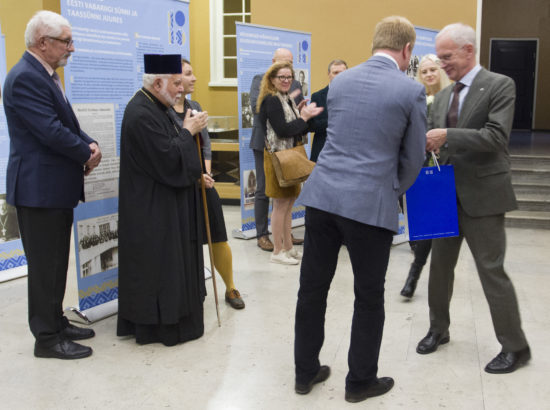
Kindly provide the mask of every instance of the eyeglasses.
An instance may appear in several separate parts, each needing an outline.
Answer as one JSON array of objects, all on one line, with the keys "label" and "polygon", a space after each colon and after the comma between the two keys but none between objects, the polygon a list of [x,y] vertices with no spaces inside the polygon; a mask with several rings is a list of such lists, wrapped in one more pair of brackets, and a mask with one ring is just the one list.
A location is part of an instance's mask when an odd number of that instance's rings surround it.
[{"label": "eyeglasses", "polygon": [[65,43],[67,49],[69,49],[74,43],[73,39],[65,39],[48,36],[45,37],[47,38]]},{"label": "eyeglasses", "polygon": [[443,63],[447,63],[454,59],[455,55],[461,50],[462,50],[464,46],[457,48],[451,52],[447,54],[440,56],[438,56],[440,62]]},{"label": "eyeglasses", "polygon": [[274,77],[278,79],[281,81],[291,81],[293,78],[293,76],[286,76],[281,75]]}]

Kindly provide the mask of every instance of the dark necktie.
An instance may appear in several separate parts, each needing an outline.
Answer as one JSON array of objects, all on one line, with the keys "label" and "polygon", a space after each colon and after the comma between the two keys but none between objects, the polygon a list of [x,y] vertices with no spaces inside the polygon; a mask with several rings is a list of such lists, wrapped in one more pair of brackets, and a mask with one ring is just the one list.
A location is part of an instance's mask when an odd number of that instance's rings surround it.
[{"label": "dark necktie", "polygon": [[454,87],[453,91],[453,95],[450,107],[447,116],[447,128],[456,128],[458,120],[459,108],[459,94],[461,90],[466,86],[458,81]]}]

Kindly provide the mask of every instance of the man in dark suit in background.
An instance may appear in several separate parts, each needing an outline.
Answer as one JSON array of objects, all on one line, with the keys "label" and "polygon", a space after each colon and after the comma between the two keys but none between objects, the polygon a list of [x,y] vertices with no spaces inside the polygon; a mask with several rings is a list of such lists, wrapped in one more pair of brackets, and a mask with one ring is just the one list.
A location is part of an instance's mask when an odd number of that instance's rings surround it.
[{"label": "man in dark suit in background", "polygon": [[74,208],[80,200],[84,200],[83,180],[101,161],[101,153],[97,143],[82,131],[71,107],[64,94],[56,69],[65,65],[74,49],[70,24],[64,17],[49,11],[39,11],[29,21],[25,34],[27,50],[8,74],[4,86],[4,103],[10,139],[10,148],[6,186],[8,203],[16,207],[21,237],[28,264],[28,284],[29,326],[36,340],[34,352],[35,357],[67,359],[85,358],[93,353],[91,348],[72,342],[94,336],[94,330],[72,326],[63,315],[62,303],[65,291]]},{"label": "man in dark suit in background", "polygon": [[[257,186],[256,188],[254,206],[256,230],[257,234],[257,244],[261,249],[269,252],[273,251],[273,243],[269,240],[268,221],[269,199],[265,194],[265,177],[263,163],[263,151],[265,147],[265,135],[262,129],[259,118],[259,113],[256,106],[260,90],[261,81],[264,74],[258,74],[253,79],[250,91],[250,101],[252,110],[254,114],[253,125],[250,146],[254,153]],[[293,56],[290,50],[283,48],[279,48],[273,53],[272,63],[283,61],[293,62]],[[304,98],[301,91],[301,84],[294,78],[289,91],[289,94],[298,105]],[[293,238],[293,244],[298,245],[303,243],[302,239]]]},{"label": "man in dark suit in background", "polygon": [[426,103],[424,87],[405,75],[416,37],[414,26],[405,18],[392,15],[377,24],[373,40],[373,55],[369,60],[338,75],[331,84],[327,100],[329,115],[326,144],[298,200],[306,206],[305,221],[305,238],[295,323],[295,391],[299,394],[308,394],[314,384],[326,380],[330,373],[329,366],[320,366],[319,355],[324,339],[324,325],[328,292],[335,273],[341,246],[346,245],[352,263],[355,299],[348,361],[349,369],[346,379],[345,401],[356,402],[387,393],[394,385],[391,377],[377,378],[378,360],[384,324],[384,285],[393,235],[398,229],[398,197],[413,184],[423,164],[425,155]]},{"label": "man in dark suit in background", "polygon": [[328,121],[328,110],[326,109],[327,97],[330,84],[334,77],[348,68],[346,63],[344,60],[336,59],[331,61],[328,67],[328,73],[329,85],[322,89],[312,94],[311,101],[316,103],[318,107],[323,107],[324,109],[319,115],[310,120],[310,128],[314,135],[311,151],[310,160],[316,162],[319,155],[324,145],[326,140]]},{"label": "man in dark suit in background", "polygon": [[459,23],[446,26],[436,37],[436,52],[449,78],[457,82],[436,95],[430,115],[430,130],[427,134],[427,151],[440,150],[441,162],[454,165],[459,227],[459,237],[437,239],[433,242],[429,284],[430,329],[427,335],[418,343],[417,352],[423,354],[433,353],[440,344],[449,342],[449,328],[450,322],[449,307],[453,289],[454,271],[463,239],[467,242],[475,261],[480,279],[488,302],[495,331],[502,350],[484,369],[490,373],[510,373],[530,359],[530,350],[522,329],[518,304],[513,285],[503,268],[506,245],[504,219],[505,212],[516,209],[517,205],[511,182],[508,146],[514,113],[515,87],[513,80],[505,76],[487,71],[476,63],[476,33],[471,27]]}]

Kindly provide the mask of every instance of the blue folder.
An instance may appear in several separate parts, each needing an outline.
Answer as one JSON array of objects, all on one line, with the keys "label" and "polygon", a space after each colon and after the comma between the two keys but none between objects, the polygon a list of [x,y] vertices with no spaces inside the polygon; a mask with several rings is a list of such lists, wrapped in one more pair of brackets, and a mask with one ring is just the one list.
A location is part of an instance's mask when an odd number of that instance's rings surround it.
[{"label": "blue folder", "polygon": [[452,165],[444,165],[437,167],[423,167],[415,182],[405,194],[405,217],[408,225],[409,241],[417,240],[459,236],[454,169]]}]

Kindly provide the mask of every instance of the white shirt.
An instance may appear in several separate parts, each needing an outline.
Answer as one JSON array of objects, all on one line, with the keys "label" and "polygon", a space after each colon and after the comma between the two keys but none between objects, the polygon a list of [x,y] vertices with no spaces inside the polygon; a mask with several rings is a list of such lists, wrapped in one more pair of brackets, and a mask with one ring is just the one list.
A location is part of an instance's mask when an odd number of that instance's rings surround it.
[{"label": "white shirt", "polygon": [[[459,92],[459,98],[458,115],[460,115],[461,110],[463,102],[465,98],[469,91],[471,85],[476,76],[482,68],[478,63],[465,75],[458,81],[464,85],[463,89]],[[449,101],[449,108],[452,101],[453,94],[452,92]]]}]

